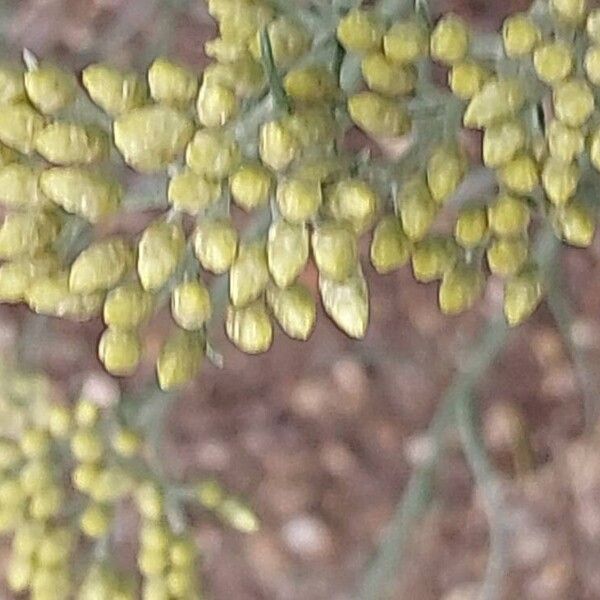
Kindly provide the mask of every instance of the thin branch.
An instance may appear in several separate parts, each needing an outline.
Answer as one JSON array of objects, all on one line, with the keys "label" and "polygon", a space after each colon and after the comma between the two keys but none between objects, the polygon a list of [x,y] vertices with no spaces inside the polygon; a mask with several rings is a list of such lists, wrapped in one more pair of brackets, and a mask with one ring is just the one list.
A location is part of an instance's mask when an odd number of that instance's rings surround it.
[{"label": "thin branch", "polygon": [[291,104],[283,86],[282,81],[277,69],[273,55],[273,51],[267,27],[262,29],[260,36],[261,48],[261,54],[264,68],[268,78],[271,93],[276,107],[284,113],[289,114],[291,110]]}]

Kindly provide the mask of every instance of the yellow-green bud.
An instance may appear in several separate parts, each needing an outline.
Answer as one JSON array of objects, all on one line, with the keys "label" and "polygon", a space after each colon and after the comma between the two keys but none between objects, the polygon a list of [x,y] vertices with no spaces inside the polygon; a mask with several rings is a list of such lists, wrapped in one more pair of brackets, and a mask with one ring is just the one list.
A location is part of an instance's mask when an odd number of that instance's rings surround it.
[{"label": "yellow-green bud", "polygon": [[584,22],[588,11],[587,6],[587,0],[551,0],[550,4],[554,15],[560,20],[570,25],[578,25]]},{"label": "yellow-green bud", "polygon": [[423,178],[417,176],[406,181],[401,191],[397,200],[402,226],[405,233],[411,241],[418,241],[424,238],[433,223],[438,210],[438,206],[431,196],[427,185]]},{"label": "yellow-green bud", "polygon": [[590,11],[587,19],[586,28],[587,33],[590,39],[595,43],[600,43],[600,8],[597,8]]},{"label": "yellow-green bud", "polygon": [[148,291],[157,290],[163,286],[175,272],[183,257],[185,248],[185,234],[179,225],[161,220],[157,220],[148,227],[142,234],[138,247],[138,256],[137,269],[142,287]]},{"label": "yellow-green bud", "polygon": [[594,111],[595,103],[593,92],[588,84],[583,79],[572,79],[567,81],[559,83],[553,90],[553,95],[554,107],[557,118],[570,127],[582,127]]},{"label": "yellow-green bud", "polygon": [[444,64],[451,65],[455,64],[464,59],[469,49],[469,32],[467,27],[463,20],[454,14],[450,14],[441,18],[434,29],[431,35],[430,48],[431,55],[433,59]]},{"label": "yellow-green bud", "polygon": [[425,25],[420,21],[416,19],[406,19],[393,24],[383,38],[383,47],[386,57],[391,61],[398,64],[405,65],[417,62],[419,59],[427,56],[429,52],[429,34]]},{"label": "yellow-green bud", "polygon": [[531,216],[529,207],[525,201],[508,194],[501,194],[493,204],[488,207],[488,221],[491,231],[500,236],[515,236],[520,235],[526,232],[529,226]]},{"label": "yellow-green bud", "polygon": [[510,161],[503,166],[498,173],[499,180],[511,191],[523,195],[533,192],[539,183],[538,167],[534,158],[527,154],[518,154]]},{"label": "yellow-green bud", "polygon": [[123,114],[116,119],[113,126],[115,144],[127,164],[136,170],[143,173],[160,171],[176,160],[184,151],[194,132],[194,126],[191,120],[182,112],[166,105],[152,105],[135,109]]},{"label": "yellow-green bud", "polygon": [[270,172],[260,164],[247,164],[239,167],[232,175],[230,179],[230,190],[232,198],[236,205],[246,211],[250,211],[260,207],[266,206],[269,200],[272,182],[272,178]]},{"label": "yellow-green bud", "polygon": [[81,530],[86,536],[97,539],[103,537],[108,532],[112,517],[110,509],[108,507],[98,504],[91,504],[86,509],[81,516],[79,524]]},{"label": "yellow-green bud", "polygon": [[316,323],[316,306],[315,301],[310,292],[304,285],[296,283],[284,289],[271,285],[267,291],[267,302],[276,320],[287,335],[293,339],[306,340],[310,337]]},{"label": "yellow-green bud", "polygon": [[560,159],[549,157],[545,163],[542,174],[542,180],[544,189],[549,200],[556,205],[562,205],[567,203],[576,193],[580,178],[580,170],[576,162],[567,163]]},{"label": "yellow-green bud", "polygon": [[132,485],[132,480],[130,475],[124,470],[116,465],[102,470],[90,489],[89,494],[92,499],[97,502],[109,504],[116,502],[130,492]]},{"label": "yellow-green bud", "polygon": [[67,407],[59,405],[52,405],[50,409],[48,417],[48,430],[53,437],[59,439],[65,439],[69,437],[71,433],[73,420],[72,417],[71,412]]},{"label": "yellow-green bud", "polygon": [[321,274],[319,278],[319,287],[324,309],[333,322],[349,337],[360,339],[365,336],[369,320],[369,296],[367,284],[360,269],[355,275],[341,282],[330,279]]},{"label": "yellow-green bud", "polygon": [[212,312],[211,300],[209,292],[205,285],[199,280],[189,280],[181,283],[176,286],[172,293],[171,300],[171,312],[174,320],[182,329],[191,330],[199,330],[210,319]]},{"label": "yellow-green bud", "polygon": [[337,92],[337,88],[335,79],[332,73],[322,66],[309,66],[307,67],[300,67],[289,71],[284,78],[283,84],[287,95],[293,100],[300,103],[323,103],[335,99]]},{"label": "yellow-green bud", "polygon": [[317,213],[322,203],[322,194],[321,185],[319,181],[304,179],[293,176],[279,181],[276,194],[277,202],[279,210],[284,219],[292,223],[303,223],[313,218]]},{"label": "yellow-green bud", "polygon": [[184,168],[172,176],[169,182],[168,189],[168,200],[171,206],[177,210],[195,216],[201,214],[218,200],[221,194],[221,186],[219,182],[210,181],[188,168]]},{"label": "yellow-green bud", "polygon": [[273,8],[262,2],[238,2],[236,3],[231,3],[225,14],[219,18],[219,27],[221,35],[227,39],[237,39],[249,41],[255,34],[266,26],[273,18],[274,14]]},{"label": "yellow-green bud", "polygon": [[102,440],[102,436],[99,430],[95,428],[78,428],[75,432],[70,442],[71,451],[76,460],[81,463],[96,463],[103,457],[104,448]]},{"label": "yellow-green bud", "polygon": [[374,92],[365,91],[351,96],[348,101],[348,111],[353,122],[360,128],[368,134],[377,137],[399,137],[409,133],[411,126],[411,121],[405,106],[397,101],[390,100]]},{"label": "yellow-green bud", "polygon": [[230,268],[236,255],[238,242],[238,235],[237,231],[230,220],[220,219],[214,219],[212,220],[203,220],[197,227],[194,236],[194,248],[196,256],[203,268],[214,273],[219,274],[227,272]]},{"label": "yellow-green bud", "polygon": [[238,164],[240,157],[240,150],[235,140],[230,134],[220,129],[198,130],[189,144],[186,151],[186,163],[195,172],[208,178],[217,180],[225,178],[231,174]]},{"label": "yellow-green bud", "polygon": [[399,219],[394,215],[388,215],[380,220],[374,230],[370,250],[370,259],[376,271],[380,274],[386,274],[394,271],[407,263],[410,256],[410,243],[403,231]]},{"label": "yellow-green bud", "polygon": [[487,216],[484,208],[467,208],[460,211],[457,218],[454,231],[454,236],[457,243],[464,248],[469,249],[475,248],[481,245],[486,236],[488,228]]},{"label": "yellow-green bud", "polygon": [[71,480],[75,489],[89,495],[100,475],[102,468],[95,462],[84,462],[79,464],[78,464],[71,474]]},{"label": "yellow-green bud", "polygon": [[117,287],[110,291],[105,300],[103,310],[103,316],[105,324],[109,327],[126,330],[135,329],[150,317],[153,309],[154,303],[152,295],[147,292],[136,282],[132,283],[127,283]]},{"label": "yellow-green bud", "polygon": [[343,222],[325,222],[314,228],[311,241],[315,263],[322,277],[337,282],[343,282],[356,272],[358,261],[358,254],[356,234],[349,225]]},{"label": "yellow-green bud", "polygon": [[6,579],[10,590],[18,594],[26,592],[31,585],[33,570],[33,563],[27,558],[13,555],[9,560],[6,571]]},{"label": "yellow-green bud", "polygon": [[181,387],[190,382],[198,373],[203,362],[205,344],[202,336],[197,332],[190,332],[177,328],[169,337],[162,348],[156,364],[156,369],[159,385],[162,390],[167,391]]},{"label": "yellow-green bud", "polygon": [[0,227],[0,259],[12,259],[23,255],[32,256],[38,253],[49,245],[57,238],[61,224],[56,217],[49,213],[31,211],[26,213],[8,213]]},{"label": "yellow-green bud", "polygon": [[135,431],[121,426],[111,437],[111,445],[117,454],[126,458],[130,458],[136,455],[141,449],[143,444],[143,440],[139,434]]},{"label": "yellow-green bud", "polygon": [[377,18],[373,12],[356,8],[349,11],[340,21],[337,28],[337,39],[347,52],[354,53],[366,53],[380,49],[383,36],[385,30],[383,25]]},{"label": "yellow-green bud", "polygon": [[263,91],[265,84],[265,75],[261,64],[249,57],[245,56],[240,59],[230,63],[225,64],[213,63],[206,67],[203,74],[203,85],[210,85],[217,84],[234,91],[236,96],[243,98],[253,97],[258,95]]},{"label": "yellow-green bud", "polygon": [[505,19],[502,30],[505,53],[510,58],[515,58],[527,56],[531,53],[541,37],[541,33],[537,25],[527,13],[517,13]]},{"label": "yellow-green bud", "polygon": [[438,235],[431,235],[415,245],[412,254],[412,267],[414,276],[416,280],[423,283],[427,283],[442,278],[444,274],[454,266],[458,257],[458,249],[452,238]]},{"label": "yellow-green bud", "polygon": [[458,265],[444,274],[439,290],[439,304],[441,312],[447,315],[457,315],[471,308],[481,295],[484,287],[484,278],[482,272],[478,268],[466,265]]},{"label": "yellow-green bud", "polygon": [[565,79],[571,73],[573,66],[573,51],[571,46],[562,40],[555,40],[546,42],[535,49],[534,54],[534,66],[539,79],[548,84],[553,85]]},{"label": "yellow-green bud", "polygon": [[14,163],[19,160],[19,153],[5,145],[0,142],[0,168],[10,164]]},{"label": "yellow-green bud", "polygon": [[231,496],[224,499],[224,501],[217,507],[216,512],[221,519],[227,524],[237,530],[242,532],[249,533],[256,532],[259,528],[259,523],[258,518],[247,504],[236,497]]},{"label": "yellow-green bud", "polygon": [[21,163],[13,163],[0,167],[0,202],[9,208],[39,208],[47,204],[47,200],[42,193],[40,187],[40,169]]},{"label": "yellow-green bud", "polygon": [[466,159],[457,147],[448,145],[442,145],[435,149],[428,160],[427,167],[427,178],[428,186],[432,197],[437,203],[442,203],[446,200],[455,192],[463,178],[467,167]]},{"label": "yellow-green bud", "polygon": [[[6,65],[0,65],[0,105],[5,105],[23,101],[26,100],[26,95],[24,86],[23,73],[19,70]],[[4,111],[5,106],[3,106]]]},{"label": "yellow-green bud", "polygon": [[596,227],[596,219],[594,214],[587,205],[577,200],[575,200],[567,205],[559,209],[556,216],[557,227],[561,235],[565,242],[573,246],[584,248],[590,246],[594,238]]},{"label": "yellow-green bud", "polygon": [[271,347],[273,336],[273,328],[270,318],[263,301],[259,300],[247,306],[239,308],[228,306],[225,325],[227,336],[234,345],[243,352],[250,354],[257,354],[265,352]]},{"label": "yellow-green bud", "polygon": [[52,254],[48,254],[32,258],[24,258],[5,263],[0,266],[0,302],[16,303],[25,301],[27,291],[32,282],[37,278],[45,276],[59,270],[59,262],[56,256]]},{"label": "yellow-green bud", "polygon": [[207,82],[205,81],[200,88],[196,105],[198,116],[200,123],[206,127],[217,127],[222,126],[229,122],[235,114],[238,108],[238,103],[234,91],[226,86],[216,82]]},{"label": "yellow-green bud", "polygon": [[584,62],[584,66],[586,74],[590,82],[596,86],[600,86],[600,44],[596,44],[589,46],[585,53]]},{"label": "yellow-green bud", "polygon": [[23,431],[20,441],[20,447],[23,455],[29,459],[40,459],[46,456],[50,450],[51,438],[46,430],[30,428]]},{"label": "yellow-green bud", "polygon": [[135,332],[108,328],[103,333],[100,340],[98,350],[98,354],[101,361],[108,372],[113,375],[122,377],[132,375],[136,370],[142,357],[142,349],[140,340]]},{"label": "yellow-green bud", "polygon": [[328,195],[328,206],[332,216],[337,220],[344,220],[351,224],[358,235],[365,231],[372,223],[380,203],[376,191],[367,182],[354,178],[345,178],[334,184]]},{"label": "yellow-green bud", "polygon": [[[275,63],[277,67],[284,68],[288,67],[307,52],[310,48],[311,40],[309,33],[300,25],[285,16],[281,16],[268,24],[268,33]],[[262,60],[261,30],[258,30],[250,46],[250,50],[256,60]]]},{"label": "yellow-green bud", "polygon": [[463,124],[469,128],[479,129],[486,128],[512,117],[521,109],[525,101],[525,97],[522,84],[517,78],[501,78],[488,81],[483,87],[471,100],[464,115]]},{"label": "yellow-green bud", "polygon": [[502,237],[493,240],[487,250],[487,261],[491,272],[496,275],[504,278],[512,276],[518,273],[527,261],[529,253],[529,241],[525,238],[508,238]]},{"label": "yellow-green bud", "polygon": [[512,327],[520,324],[532,315],[540,303],[543,296],[543,281],[540,273],[534,269],[529,269],[512,278],[505,283],[504,290],[504,314],[508,324]]},{"label": "yellow-green bud", "polygon": [[134,261],[134,255],[127,241],[119,237],[111,237],[91,245],[79,254],[71,266],[69,281],[70,290],[75,293],[82,294],[89,294],[97,291],[110,289],[116,285],[123,276],[132,268]]},{"label": "yellow-green bud", "polygon": [[302,148],[310,150],[319,147],[326,149],[331,148],[335,139],[336,131],[336,125],[331,109],[326,106],[306,106],[296,109],[292,114],[285,117],[282,122],[283,127]]},{"label": "yellow-green bud", "polygon": [[109,139],[105,131],[95,125],[82,125],[75,123],[55,121],[38,132],[34,141],[36,151],[49,162],[59,165],[67,165],[88,164],[102,161],[109,157]]},{"label": "yellow-green bud", "polygon": [[524,127],[519,121],[514,120],[510,120],[490,127],[485,130],[483,140],[483,161],[486,166],[490,168],[497,168],[502,166],[511,161],[518,152],[524,148],[526,138]]},{"label": "yellow-green bud", "polygon": [[305,267],[309,254],[309,239],[307,227],[303,224],[295,225],[282,220],[271,223],[268,234],[267,251],[268,266],[272,279],[278,287],[284,288],[292,284]]},{"label": "yellow-green bud", "polygon": [[44,128],[45,122],[44,117],[33,108],[30,104],[23,102],[2,106],[0,113],[0,142],[13,149],[25,154],[31,154],[34,149],[34,141],[40,131]]},{"label": "yellow-green bud", "polygon": [[53,114],[69,106],[75,99],[77,92],[77,82],[74,76],[70,73],[49,65],[43,66],[43,65],[24,74],[24,84],[29,99],[34,106],[41,112],[47,114]]},{"label": "yellow-green bud", "polygon": [[585,143],[584,136],[580,129],[574,129],[557,120],[553,120],[549,125],[547,129],[547,137],[549,146],[550,154],[554,157],[568,163],[572,161],[576,158],[583,152]]},{"label": "yellow-green bud", "polygon": [[229,290],[231,302],[236,307],[247,305],[257,299],[264,291],[269,280],[269,272],[267,262],[267,256],[265,243],[263,239],[250,242],[244,242],[239,245],[238,254],[230,269]]},{"label": "yellow-green bud", "polygon": [[194,73],[164,57],[159,57],[153,62],[148,71],[148,80],[151,96],[156,102],[170,105],[179,108],[186,108],[191,104],[196,96],[198,88],[198,79]]},{"label": "yellow-green bud", "polygon": [[450,70],[448,76],[448,84],[453,94],[459,98],[465,100],[470,100],[481,90],[485,82],[489,79],[490,75],[487,69],[477,62],[467,59],[454,65]]},{"label": "yellow-green bud", "polygon": [[93,64],[83,69],[82,78],[83,85],[93,102],[110,115],[114,117],[143,105],[147,100],[147,89],[145,83],[134,73],[122,72],[110,66],[102,64]]},{"label": "yellow-green bud", "polygon": [[404,65],[392,63],[385,55],[380,52],[373,52],[364,57],[361,64],[363,78],[370,90],[384,95],[393,96],[401,96],[409,94],[414,91],[416,83],[416,71],[412,65]]},{"label": "yellow-green bud", "polygon": [[271,121],[262,125],[260,129],[259,152],[262,162],[270,168],[276,171],[281,171],[286,169],[296,157],[300,150],[298,141],[292,133],[280,121]]}]

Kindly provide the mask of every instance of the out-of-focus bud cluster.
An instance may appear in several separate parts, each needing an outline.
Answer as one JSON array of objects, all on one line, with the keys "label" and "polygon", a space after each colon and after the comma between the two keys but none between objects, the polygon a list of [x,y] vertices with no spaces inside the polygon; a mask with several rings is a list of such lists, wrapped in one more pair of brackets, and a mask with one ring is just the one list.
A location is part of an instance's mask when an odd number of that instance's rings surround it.
[{"label": "out-of-focus bud cluster", "polygon": [[[214,480],[170,483],[151,460],[153,451],[143,429],[125,425],[120,404],[102,407],[92,400],[80,398],[73,404],[58,400],[51,383],[42,376],[15,371],[3,365],[0,369],[0,411],[11,418],[0,426],[0,534],[10,537],[10,556],[5,574],[7,584],[13,593],[37,600],[64,600],[69,597],[84,600],[146,600],[167,599],[198,600],[202,597],[199,550],[193,540],[193,529],[184,514],[186,509],[210,511],[225,524],[243,532],[252,532],[258,528],[257,517],[244,501],[228,493]],[[135,572],[126,573],[113,557],[117,550],[123,522],[137,520],[131,509],[137,510],[139,521],[137,564],[142,577],[141,587]]]},{"label": "out-of-focus bud cluster", "polygon": [[[505,20],[501,33],[482,40],[456,14],[445,15],[432,27],[419,10],[385,18],[376,6],[351,8],[317,22],[300,8],[282,12],[267,0],[208,0],[209,11],[218,24],[218,36],[204,45],[212,60],[201,75],[164,57],[154,60],[144,76],[100,64],[86,66],[79,79],[52,64],[29,62],[27,70],[0,67],[0,200],[7,211],[0,229],[0,301],[27,303],[35,312],[80,320],[102,315],[107,327],[98,345],[99,357],[108,371],[118,377],[133,374],[144,356],[143,328],[169,299],[174,324],[156,362],[159,385],[167,391],[196,377],[209,344],[213,324],[223,313],[225,334],[242,351],[254,354],[269,350],[275,334],[274,322],[290,337],[306,341],[315,327],[316,304],[307,269],[316,268],[323,308],[349,337],[363,338],[369,322],[369,293],[360,254],[362,236],[371,235],[370,259],[377,272],[387,274],[409,263],[418,282],[439,281],[439,307],[446,314],[458,314],[476,304],[490,275],[505,280],[505,314],[511,326],[526,320],[543,298],[544,276],[530,247],[531,230],[548,220],[561,240],[578,247],[590,246],[595,230],[594,188],[600,168],[600,133],[594,87],[600,84],[600,12],[587,10],[584,0],[551,0]],[[74,258],[64,251],[75,222],[101,223],[123,211],[128,192],[116,176],[115,158],[135,171],[167,176],[168,213],[155,218],[136,239],[114,234],[94,240]],[[464,146],[466,129],[483,130],[482,163],[495,173],[495,188],[465,201],[462,188],[474,170]],[[371,138],[370,145],[402,137],[409,151],[399,159],[370,160],[367,153],[347,150],[346,134],[355,126]],[[215,306],[211,283],[216,275],[228,279],[228,306]],[[448,90],[435,86],[428,74],[433,61],[448,70]],[[90,101],[98,108],[97,119],[79,119],[78,105]],[[267,225],[240,230],[248,212]]]}]

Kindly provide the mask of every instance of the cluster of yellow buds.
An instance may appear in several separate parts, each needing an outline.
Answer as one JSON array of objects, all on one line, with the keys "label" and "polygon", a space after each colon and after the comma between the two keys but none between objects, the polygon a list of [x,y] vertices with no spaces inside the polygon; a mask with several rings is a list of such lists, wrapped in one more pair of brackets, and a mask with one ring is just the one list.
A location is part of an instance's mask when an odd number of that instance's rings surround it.
[{"label": "cluster of yellow buds", "polygon": [[[166,390],[183,385],[198,374],[215,322],[223,313],[226,335],[242,351],[255,354],[271,348],[275,321],[289,337],[306,341],[316,325],[316,303],[306,278],[311,261],[318,273],[318,286],[324,310],[347,335],[363,338],[369,322],[369,295],[360,255],[360,238],[372,230],[370,260],[378,273],[389,273],[409,262],[418,282],[439,281],[439,306],[444,313],[457,314],[476,304],[490,275],[504,279],[506,319],[513,326],[530,316],[543,297],[544,276],[530,249],[530,230],[546,219],[563,241],[581,247],[591,244],[596,217],[585,190],[594,184],[593,168],[600,170],[600,134],[595,117],[594,86],[600,84],[600,12],[587,10],[585,0],[547,0],[528,13],[512,15],[485,49],[458,15],[445,15],[433,27],[419,10],[395,15],[376,6],[347,9],[324,6],[319,27],[298,6],[296,15],[267,0],[208,0],[209,11],[218,23],[218,36],[204,45],[212,61],[200,75],[163,57],[154,60],[144,77],[99,63],[86,67],[78,79],[53,65],[28,59],[26,72],[0,67],[0,201],[7,210],[0,231],[0,302],[25,302],[37,313],[81,319],[102,315],[107,327],[99,342],[99,356],[109,373],[122,377],[134,373],[144,354],[143,329],[169,298],[173,323],[156,363],[159,385]],[[167,213],[155,218],[134,241],[121,233],[93,241],[74,259],[67,250],[77,224],[103,222],[121,211],[128,187],[116,177],[115,160],[140,173],[162,174],[167,180]],[[495,187],[476,199],[461,200],[461,187],[475,170],[463,147],[467,129],[483,129],[482,163],[495,173]],[[347,133],[357,126],[376,143],[402,137],[410,149],[401,157],[382,161],[349,149]],[[433,61],[448,70],[448,90],[434,85],[428,71]],[[212,292],[219,277],[228,285],[228,306]],[[78,107],[91,102],[98,110],[82,124]],[[238,230],[252,212],[261,226]]]},{"label": "cluster of yellow buds", "polygon": [[[12,536],[10,557],[5,575],[8,587],[17,594],[28,593],[31,600],[62,600],[73,597],[82,599],[151,600],[166,599],[199,600],[202,596],[199,574],[199,552],[193,539],[193,528],[183,514],[186,507],[211,511],[227,525],[243,532],[254,532],[258,525],[256,516],[244,502],[229,494],[215,481],[193,481],[188,484],[174,483],[157,473],[143,432],[124,425],[119,403],[101,408],[96,402],[81,397],[73,406],[51,399],[48,389],[35,388],[33,374],[17,374],[0,369],[0,380],[3,384],[0,396],[0,409],[17,416],[0,433],[0,534]],[[114,534],[120,526],[116,519],[119,514],[123,520],[134,505],[140,517],[138,563],[143,582],[140,590],[134,574],[120,570],[109,554],[116,542]]]}]

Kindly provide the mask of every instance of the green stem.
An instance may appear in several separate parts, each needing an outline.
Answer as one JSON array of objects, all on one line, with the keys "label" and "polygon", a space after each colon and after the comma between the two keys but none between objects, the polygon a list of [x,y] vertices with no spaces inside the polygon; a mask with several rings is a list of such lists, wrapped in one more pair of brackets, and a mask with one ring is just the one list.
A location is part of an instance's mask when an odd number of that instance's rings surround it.
[{"label": "green stem", "polygon": [[281,78],[276,67],[271,43],[267,26],[261,32],[260,38],[261,44],[261,52],[264,68],[268,78],[270,89],[276,108],[288,115],[291,111],[291,104],[283,86]]}]

